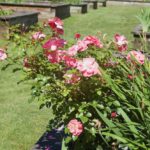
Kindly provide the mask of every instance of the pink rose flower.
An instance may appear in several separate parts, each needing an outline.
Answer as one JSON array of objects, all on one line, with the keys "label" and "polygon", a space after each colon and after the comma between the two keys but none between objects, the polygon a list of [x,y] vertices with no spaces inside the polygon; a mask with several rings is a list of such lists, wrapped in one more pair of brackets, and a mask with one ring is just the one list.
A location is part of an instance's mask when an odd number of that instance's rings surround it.
[{"label": "pink rose flower", "polygon": [[64,76],[65,80],[65,83],[69,84],[73,84],[78,82],[80,79],[80,77],[75,74],[65,74]]},{"label": "pink rose flower", "polygon": [[62,39],[58,38],[52,38],[46,42],[43,46],[44,49],[51,50],[53,51],[58,49],[59,48],[63,48],[66,43],[66,41]]},{"label": "pink rose flower", "polygon": [[46,55],[48,59],[51,63],[58,63],[62,61],[65,53],[63,50],[54,50],[56,51],[47,52]]},{"label": "pink rose flower", "polygon": [[6,59],[7,57],[7,55],[3,49],[0,49],[0,61],[2,61]]},{"label": "pink rose flower", "polygon": [[88,77],[98,74],[100,74],[99,67],[99,66],[95,60],[94,58],[83,58],[83,60],[78,61],[77,65],[77,69],[84,75],[82,76]]},{"label": "pink rose flower", "polygon": [[120,51],[124,51],[127,50],[128,41],[127,40],[125,37],[125,36],[117,34],[114,36],[116,46],[118,47],[116,48]]},{"label": "pink rose flower", "polygon": [[73,136],[79,136],[83,131],[83,124],[79,121],[77,119],[73,119],[68,123],[67,128],[69,129],[70,133],[72,133]]},{"label": "pink rose flower", "polygon": [[67,50],[69,51],[66,51],[66,54],[70,56],[75,56],[77,54],[78,50],[78,45],[74,45]]},{"label": "pink rose flower", "polygon": [[53,31],[54,31],[59,34],[63,34],[64,32],[63,28],[63,24],[62,20],[56,17],[51,19],[48,21],[48,23]]},{"label": "pink rose flower", "polygon": [[88,44],[86,45],[93,45],[99,48],[102,48],[103,46],[102,42],[95,36],[87,36],[82,40],[84,41]]},{"label": "pink rose flower", "polygon": [[77,42],[78,50],[79,51],[81,52],[87,50],[85,49],[89,49],[88,48],[86,41],[82,41],[84,40],[80,41]]},{"label": "pink rose flower", "polygon": [[76,45],[74,45],[68,49],[67,54],[70,56],[75,56],[79,50],[80,53],[81,52],[86,50],[87,49],[88,49],[87,43],[84,41],[78,41]]},{"label": "pink rose flower", "polygon": [[68,67],[72,67],[73,68],[77,66],[77,60],[76,59],[69,56],[64,56],[63,59],[65,63]]},{"label": "pink rose flower", "polygon": [[126,56],[127,60],[132,60],[133,57],[138,63],[143,64],[144,64],[145,56],[139,51],[130,51],[127,56],[127,58]]},{"label": "pink rose flower", "polygon": [[40,40],[45,38],[46,36],[46,35],[40,32],[37,32],[32,35],[32,39],[36,40]]}]

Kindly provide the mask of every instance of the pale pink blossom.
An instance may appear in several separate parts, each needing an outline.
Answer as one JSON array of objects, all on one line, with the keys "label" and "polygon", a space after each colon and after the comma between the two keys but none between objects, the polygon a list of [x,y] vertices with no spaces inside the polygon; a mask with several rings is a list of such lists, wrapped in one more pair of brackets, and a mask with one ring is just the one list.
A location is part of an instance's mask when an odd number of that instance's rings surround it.
[{"label": "pale pink blossom", "polygon": [[68,56],[64,56],[63,59],[65,63],[68,67],[72,67],[73,68],[77,66],[77,60],[75,58]]},{"label": "pale pink blossom", "polygon": [[83,41],[79,41],[77,42],[78,50],[79,51],[81,52],[87,50],[85,49],[89,49],[88,48],[86,41],[82,40]]},{"label": "pale pink blossom", "polygon": [[3,49],[0,49],[0,61],[2,61],[6,59],[7,57],[7,55]]},{"label": "pale pink blossom", "polygon": [[82,40],[84,41],[88,44],[86,45],[93,45],[99,48],[102,48],[103,46],[102,42],[95,36],[87,36]]},{"label": "pale pink blossom", "polygon": [[128,42],[125,36],[123,35],[117,34],[114,36],[116,47],[117,45],[117,49],[120,51],[124,51],[127,50]]},{"label": "pale pink blossom", "polygon": [[65,53],[63,50],[54,50],[56,51],[51,51],[46,53],[46,55],[48,59],[51,63],[58,63],[62,61]]},{"label": "pale pink blossom", "polygon": [[36,40],[40,40],[45,38],[47,36],[41,32],[37,32],[32,35],[32,39]]},{"label": "pale pink blossom", "polygon": [[69,48],[66,52],[67,55],[71,56],[75,56],[77,54],[78,50],[78,45],[73,45],[73,46]]},{"label": "pale pink blossom", "polygon": [[83,60],[78,61],[77,65],[77,69],[84,75],[82,76],[88,77],[98,74],[100,74],[99,67],[98,63],[96,62],[94,58],[83,58]]},{"label": "pale pink blossom", "polygon": [[67,72],[64,76],[65,80],[65,83],[70,84],[72,84],[77,83],[80,79],[80,77],[75,74],[67,74]]},{"label": "pale pink blossom", "polygon": [[73,136],[79,136],[83,131],[83,124],[79,121],[77,119],[73,119],[68,123],[67,128],[69,129],[70,133],[72,133]]},{"label": "pale pink blossom", "polygon": [[52,50],[53,51],[58,49],[59,48],[63,48],[66,43],[66,41],[62,39],[58,38],[53,38],[49,39],[45,44],[44,42],[43,48],[48,50]]},{"label": "pale pink blossom", "polygon": [[130,51],[127,56],[127,58],[126,56],[127,60],[132,60],[132,58],[136,60],[138,63],[143,64],[144,64],[145,57],[140,51],[136,51],[132,50],[134,51]]},{"label": "pale pink blossom", "polygon": [[76,45],[74,45],[68,49],[67,54],[70,56],[74,56],[78,53],[76,52],[81,52],[86,50],[87,49],[88,49],[87,43],[84,41],[80,41],[82,40],[78,41]]},{"label": "pale pink blossom", "polygon": [[59,34],[63,34],[64,32],[63,28],[63,24],[62,20],[57,17],[55,17],[51,19],[48,21],[48,23],[53,31],[54,31]]}]

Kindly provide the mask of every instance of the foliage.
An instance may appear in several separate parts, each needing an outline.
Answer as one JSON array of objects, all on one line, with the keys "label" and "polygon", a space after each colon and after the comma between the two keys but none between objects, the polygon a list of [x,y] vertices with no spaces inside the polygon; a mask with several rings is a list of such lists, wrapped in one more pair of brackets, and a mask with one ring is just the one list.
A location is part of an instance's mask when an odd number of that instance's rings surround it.
[{"label": "foliage", "polygon": [[[25,72],[26,76],[23,80],[29,80],[32,82],[32,86],[31,90],[32,98],[30,101],[37,100],[40,105],[40,108],[47,107],[52,109],[55,116],[50,125],[51,128],[55,127],[56,128],[63,124],[65,127],[65,132],[67,136],[65,139],[66,144],[74,141],[74,149],[94,149],[98,148],[105,149],[110,149],[127,146],[132,149],[148,149],[150,146],[150,132],[149,127],[150,117],[150,80],[148,77],[150,74],[150,63],[147,59],[141,52],[133,51],[128,53],[127,48],[127,39],[119,34],[115,35],[114,39],[110,41],[104,36],[102,35],[98,38],[94,36],[87,36],[82,39],[74,39],[73,43],[66,43],[66,41],[60,38],[63,33],[63,22],[57,18],[53,19],[49,20],[48,24],[44,24],[44,28],[39,28],[38,32],[34,33],[31,40],[24,38],[22,43],[26,44],[26,49],[19,53],[19,56],[14,54],[7,59],[6,67],[13,63],[23,62],[24,66],[16,69],[14,71],[21,69]],[[16,42],[20,42],[20,40],[16,40],[17,37],[12,37]],[[47,33],[49,34],[45,37],[43,33]],[[52,31],[48,32],[50,26]]]},{"label": "foliage", "polygon": [[143,32],[148,32],[150,29],[150,10],[148,9],[142,9],[140,13],[137,17],[140,22],[141,23]]}]

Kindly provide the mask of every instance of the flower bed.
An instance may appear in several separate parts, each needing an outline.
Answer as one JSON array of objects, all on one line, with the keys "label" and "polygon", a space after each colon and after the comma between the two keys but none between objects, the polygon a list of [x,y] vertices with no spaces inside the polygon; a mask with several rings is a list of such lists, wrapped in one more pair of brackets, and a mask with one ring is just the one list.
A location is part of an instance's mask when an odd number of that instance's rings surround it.
[{"label": "flower bed", "polygon": [[[58,18],[52,18],[46,23],[43,28],[32,34],[32,37],[27,38],[25,48],[20,52],[18,56],[14,55],[10,56],[9,50],[0,49],[0,61],[6,61],[4,68],[17,62],[21,62],[19,69],[23,70],[26,75],[24,81],[28,80],[32,83],[31,92],[32,97],[30,101],[37,100],[40,105],[40,108],[46,107],[53,110],[54,118],[51,120],[49,125],[50,129],[60,127],[63,123],[64,127],[65,136],[63,140],[63,148],[73,142],[73,149],[78,150],[113,149],[127,148],[134,149],[148,149],[150,144],[149,137],[150,130],[149,126],[150,118],[150,77],[150,62],[147,57],[139,51],[128,48],[128,41],[125,36],[116,33],[111,40],[107,39],[106,35],[98,34],[97,36],[89,35],[83,37],[79,33],[75,34],[73,43],[62,39],[63,31],[63,22]],[[52,29],[50,33],[47,32],[49,28]],[[43,33],[46,31],[47,35]]]}]

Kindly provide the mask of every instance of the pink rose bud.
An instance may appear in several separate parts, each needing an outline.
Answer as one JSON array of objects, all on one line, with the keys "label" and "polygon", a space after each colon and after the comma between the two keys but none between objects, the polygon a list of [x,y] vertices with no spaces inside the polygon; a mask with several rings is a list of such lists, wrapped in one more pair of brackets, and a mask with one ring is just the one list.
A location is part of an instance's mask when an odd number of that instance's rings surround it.
[{"label": "pink rose bud", "polygon": [[129,74],[128,77],[130,80],[134,79],[134,76]]},{"label": "pink rose bud", "polygon": [[81,34],[77,33],[74,35],[75,39],[79,39],[81,36]]},{"label": "pink rose bud", "polygon": [[118,112],[111,112],[111,118],[116,118],[118,116],[117,113]]}]

